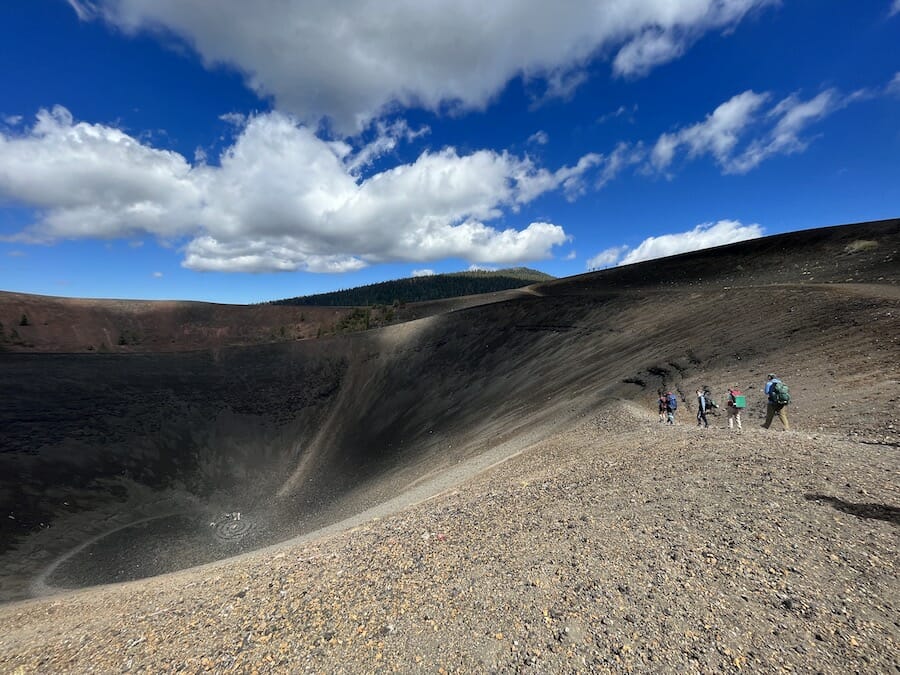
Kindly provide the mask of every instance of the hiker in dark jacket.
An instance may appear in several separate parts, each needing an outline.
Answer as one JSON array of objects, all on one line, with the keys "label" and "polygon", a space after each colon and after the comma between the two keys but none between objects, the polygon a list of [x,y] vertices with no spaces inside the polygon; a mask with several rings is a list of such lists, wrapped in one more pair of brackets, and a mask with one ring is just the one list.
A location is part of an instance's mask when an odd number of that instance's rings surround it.
[{"label": "hiker in dark jacket", "polygon": [[706,394],[703,390],[699,389],[696,392],[698,400],[697,425],[706,428],[709,426],[707,418],[708,405],[707,403]]},{"label": "hiker in dark jacket", "polygon": [[663,424],[666,420],[667,405],[666,402],[666,396],[660,390],[659,394],[658,405],[659,422]]},{"label": "hiker in dark jacket", "polygon": [[768,429],[773,421],[776,413],[782,423],[785,431],[790,430],[786,409],[787,403],[779,402],[775,390],[775,384],[781,384],[781,380],[773,373],[769,375],[764,388],[764,392],[768,398],[766,419],[762,427]]}]

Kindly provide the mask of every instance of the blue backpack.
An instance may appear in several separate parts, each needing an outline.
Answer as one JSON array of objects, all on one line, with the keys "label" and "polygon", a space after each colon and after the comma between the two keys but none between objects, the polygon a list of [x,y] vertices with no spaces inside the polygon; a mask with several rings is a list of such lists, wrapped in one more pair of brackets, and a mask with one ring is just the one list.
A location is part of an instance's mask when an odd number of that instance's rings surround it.
[{"label": "blue backpack", "polygon": [[677,397],[673,394],[667,394],[667,405],[669,409],[673,411],[677,409]]}]

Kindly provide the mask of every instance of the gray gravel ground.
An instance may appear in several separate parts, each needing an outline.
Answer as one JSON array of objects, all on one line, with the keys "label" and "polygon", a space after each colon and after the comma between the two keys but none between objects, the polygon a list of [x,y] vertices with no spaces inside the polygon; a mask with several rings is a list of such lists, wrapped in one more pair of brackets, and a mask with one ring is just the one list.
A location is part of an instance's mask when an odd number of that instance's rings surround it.
[{"label": "gray gravel ground", "polygon": [[0,607],[0,671],[13,673],[104,672],[743,672],[900,673],[900,585],[897,578],[900,514],[896,420],[883,421],[884,434],[874,442],[843,433],[764,431],[747,419],[743,433],[729,432],[720,416],[708,431],[686,424],[667,428],[645,410],[622,402],[431,499],[349,529],[159,578],[67,594]]}]

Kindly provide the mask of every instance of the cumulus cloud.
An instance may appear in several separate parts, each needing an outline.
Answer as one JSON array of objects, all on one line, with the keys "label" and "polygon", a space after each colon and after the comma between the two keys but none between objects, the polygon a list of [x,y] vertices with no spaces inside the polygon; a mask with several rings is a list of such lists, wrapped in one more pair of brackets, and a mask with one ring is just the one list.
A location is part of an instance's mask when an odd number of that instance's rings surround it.
[{"label": "cumulus cloud", "polygon": [[146,231],[162,236],[172,236],[189,230],[201,196],[189,163],[179,154],[147,147],[120,130],[105,126],[74,122],[69,110],[57,105],[52,111],[41,110],[33,127],[23,136],[0,135],[0,194],[44,211],[42,222],[27,234],[32,239],[52,239],[58,236],[124,237]]},{"label": "cumulus cloud", "polygon": [[82,21],[102,20],[130,34],[151,30],[177,35],[196,51],[208,67],[224,64],[241,71],[248,86],[263,98],[273,98],[276,107],[312,124],[328,117],[339,134],[353,135],[395,104],[439,110],[448,105],[465,109],[481,109],[515,76],[543,83],[546,96],[569,96],[585,78],[590,59],[614,53],[613,70],[618,76],[637,77],[681,55],[706,32],[733,28],[751,12],[775,4],[779,0],[633,0],[626,2],[579,0],[563,3],[524,3],[517,0],[495,0],[487,13],[482,3],[416,2],[390,7],[361,0],[336,3],[322,0],[217,0],[67,0]]},{"label": "cumulus cloud", "polygon": [[549,141],[549,137],[547,133],[543,130],[539,130],[533,134],[528,138],[528,143],[534,143],[540,145],[546,145]]},{"label": "cumulus cloud", "polygon": [[795,153],[804,151],[810,142],[803,135],[807,127],[851,103],[866,97],[863,91],[844,96],[834,89],[829,89],[808,100],[803,100],[795,94],[789,95],[767,111],[763,108],[771,99],[771,94],[746,91],[733,97],[719,106],[702,122],[660,136],[650,154],[650,166],[657,171],[666,171],[681,150],[690,159],[705,155],[711,156],[726,174],[742,174],[751,170],[770,157]]},{"label": "cumulus cloud", "polygon": [[624,246],[613,247],[606,249],[589,259],[586,263],[586,269],[591,270],[601,269],[616,264],[629,247]]},{"label": "cumulus cloud", "polygon": [[647,238],[634,249],[624,246],[608,248],[589,260],[587,264],[588,269],[596,269],[613,265],[625,265],[746,240],[761,237],[765,230],[758,224],[743,225],[740,221],[728,220],[721,220],[715,223],[704,223],[684,232]]},{"label": "cumulus cloud", "polygon": [[698,225],[691,230],[680,233],[647,238],[638,246],[625,255],[618,264],[623,265],[737,242],[761,237],[764,229],[758,224],[743,225],[740,221],[728,220],[721,220],[715,223],[707,223]]},{"label": "cumulus cloud", "polygon": [[435,275],[436,273],[433,269],[429,269],[421,269],[413,270],[411,274],[413,278],[429,276]]},{"label": "cumulus cloud", "polygon": [[489,223],[550,191],[561,190],[569,196],[582,188],[587,173],[597,167],[599,156],[586,155],[573,166],[550,171],[525,158],[483,149],[463,156],[451,148],[421,154],[415,161],[361,178],[357,170],[388,146],[381,139],[413,133],[403,125],[383,129],[372,144],[356,149],[342,143],[327,143],[289,116],[275,112],[250,118],[216,164],[190,164],[179,154],[150,147],[112,127],[75,121],[69,111],[59,106],[50,111],[41,110],[33,127],[17,135],[0,134],[0,196],[36,209],[40,218],[13,239],[42,243],[67,238],[130,238],[148,234],[166,241],[183,241],[184,265],[192,269],[249,272],[291,270],[342,272],[386,261],[428,261],[454,256],[478,263],[514,263],[545,258],[568,238],[562,227],[549,222],[533,222],[520,229],[498,229]]}]

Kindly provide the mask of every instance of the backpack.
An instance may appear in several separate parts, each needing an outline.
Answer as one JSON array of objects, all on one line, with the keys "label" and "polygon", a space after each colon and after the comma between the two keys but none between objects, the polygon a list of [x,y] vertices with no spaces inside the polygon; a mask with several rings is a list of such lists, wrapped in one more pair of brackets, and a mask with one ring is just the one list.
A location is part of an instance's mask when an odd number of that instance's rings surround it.
[{"label": "backpack", "polygon": [[705,400],[705,407],[707,411],[718,408],[718,406],[711,397],[710,392],[704,392],[703,396]]},{"label": "backpack", "polygon": [[731,402],[733,407],[741,409],[746,408],[746,397],[738,390],[730,390],[729,394]]},{"label": "backpack", "polygon": [[788,387],[784,383],[779,381],[780,382],[774,382],[770,390],[770,397],[773,402],[778,405],[786,405],[790,403],[791,399]]},{"label": "backpack", "polygon": [[666,399],[667,407],[673,411],[677,409],[677,397],[673,394],[668,394]]}]

